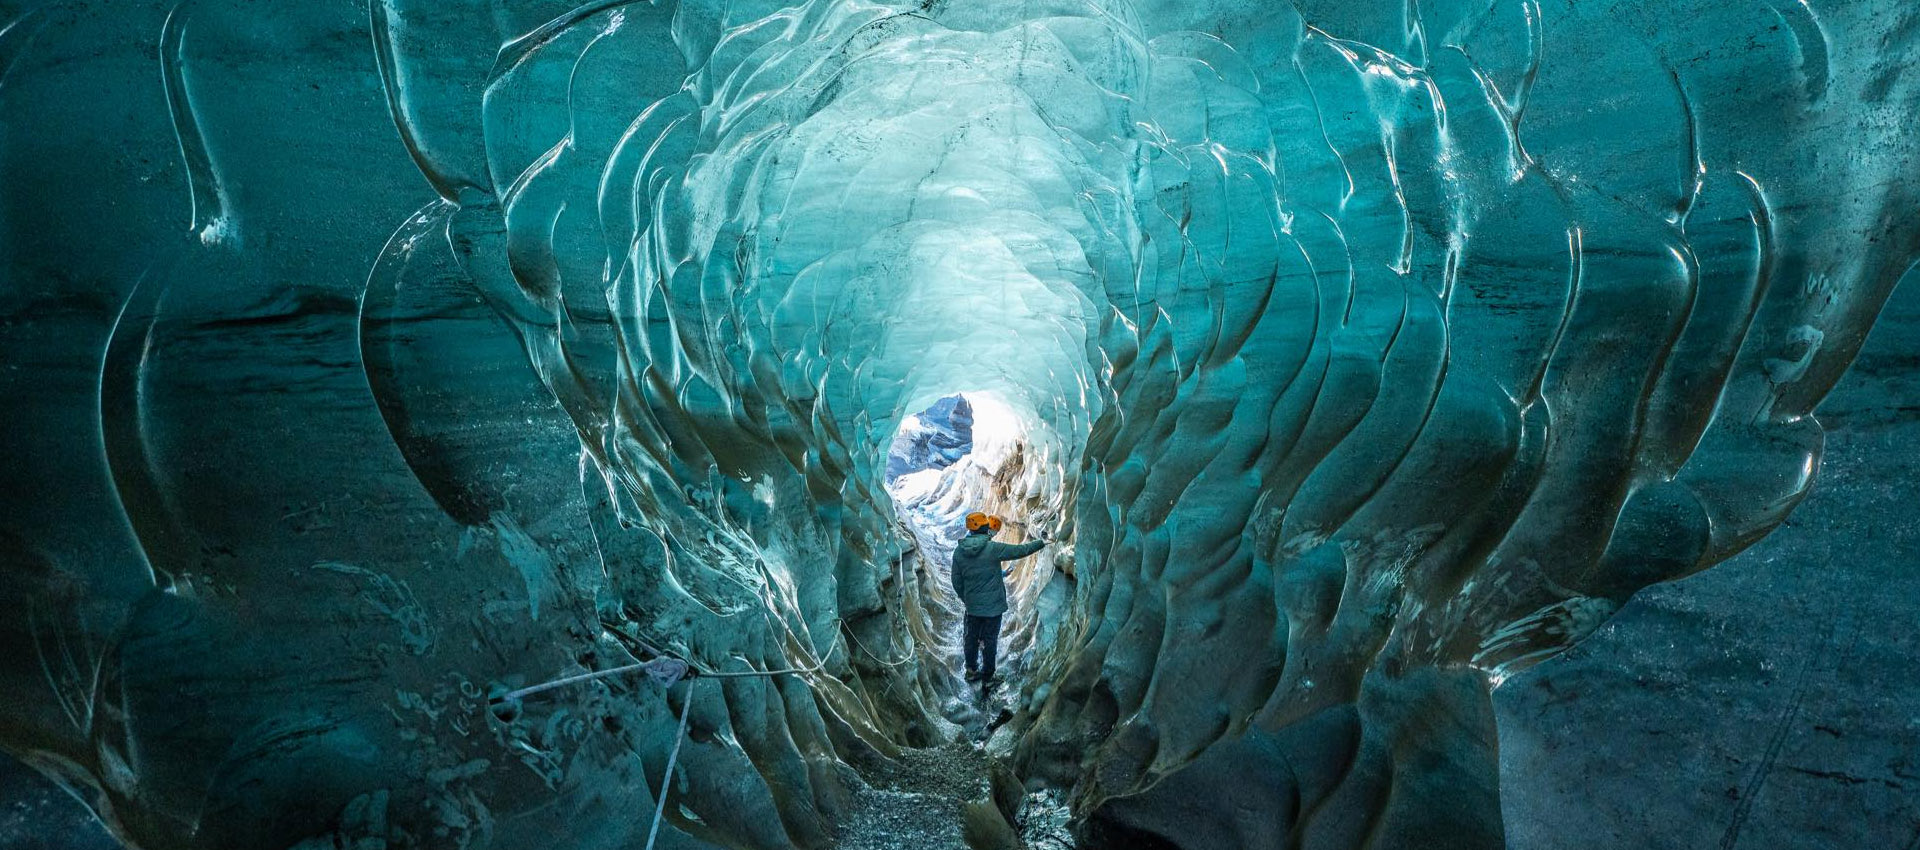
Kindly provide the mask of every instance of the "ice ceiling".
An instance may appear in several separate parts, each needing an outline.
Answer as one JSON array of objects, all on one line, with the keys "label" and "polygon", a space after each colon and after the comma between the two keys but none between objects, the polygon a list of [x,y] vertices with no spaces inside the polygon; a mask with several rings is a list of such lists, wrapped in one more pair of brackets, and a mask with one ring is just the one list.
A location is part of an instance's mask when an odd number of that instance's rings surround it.
[{"label": "ice ceiling", "polygon": [[[901,420],[958,391],[997,399],[1023,426],[1022,442],[985,492],[1011,518],[1063,528],[1068,602],[1031,648],[1032,670],[995,752],[1027,784],[1067,790],[1090,847],[1499,848],[1503,842],[1490,688],[1587,634],[1636,590],[1722,561],[1778,524],[1811,485],[1822,437],[1810,410],[1848,365],[1887,294],[1920,254],[1919,9],[1899,0],[1274,2],[928,0],[922,3],[356,0],[292,3],[0,1],[0,340],[0,577],[5,617],[0,746],[82,791],[122,837],[143,847],[636,847],[667,790],[661,847],[828,848],[863,768],[951,733],[954,697],[940,585],[886,493],[887,450]],[[549,694],[504,717],[486,704],[501,689],[668,655],[710,672],[801,671],[676,685],[616,677]],[[689,730],[668,790],[661,782],[683,708]]]}]

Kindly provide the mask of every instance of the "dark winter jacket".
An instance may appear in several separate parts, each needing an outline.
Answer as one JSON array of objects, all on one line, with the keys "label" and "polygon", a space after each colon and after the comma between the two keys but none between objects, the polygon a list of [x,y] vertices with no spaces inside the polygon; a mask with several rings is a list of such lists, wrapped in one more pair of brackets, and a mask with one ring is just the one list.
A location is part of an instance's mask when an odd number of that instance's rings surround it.
[{"label": "dark winter jacket", "polygon": [[952,557],[951,579],[955,591],[964,604],[966,615],[990,617],[1004,614],[1008,607],[1006,590],[1000,566],[1001,562],[1018,559],[1032,554],[1047,545],[1046,541],[1036,540],[1020,544],[1007,544],[994,541],[989,533],[969,534],[957,544]]}]

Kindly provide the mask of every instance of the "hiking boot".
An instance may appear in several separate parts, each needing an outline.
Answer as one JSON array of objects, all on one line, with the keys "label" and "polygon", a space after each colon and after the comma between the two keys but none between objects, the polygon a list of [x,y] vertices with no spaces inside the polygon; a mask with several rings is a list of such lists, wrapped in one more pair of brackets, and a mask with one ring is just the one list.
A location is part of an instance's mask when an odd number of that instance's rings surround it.
[{"label": "hiking boot", "polygon": [[963,678],[965,682],[971,683],[980,681],[983,675],[977,670],[967,670]]}]

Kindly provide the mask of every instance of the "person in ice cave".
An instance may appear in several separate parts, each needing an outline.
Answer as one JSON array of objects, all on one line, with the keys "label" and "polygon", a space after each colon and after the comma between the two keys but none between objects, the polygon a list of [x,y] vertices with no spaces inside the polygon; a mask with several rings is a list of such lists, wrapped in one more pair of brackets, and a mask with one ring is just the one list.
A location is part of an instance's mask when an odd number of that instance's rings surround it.
[{"label": "person in ice cave", "polygon": [[1003,524],[999,517],[973,511],[965,517],[968,534],[954,549],[951,566],[951,579],[955,593],[962,600],[965,610],[963,657],[967,682],[981,682],[983,696],[993,687],[999,635],[1003,616],[1008,607],[1005,577],[1007,570],[1000,564],[1032,555],[1050,543],[1043,535],[1025,543],[1009,544],[992,540]]}]

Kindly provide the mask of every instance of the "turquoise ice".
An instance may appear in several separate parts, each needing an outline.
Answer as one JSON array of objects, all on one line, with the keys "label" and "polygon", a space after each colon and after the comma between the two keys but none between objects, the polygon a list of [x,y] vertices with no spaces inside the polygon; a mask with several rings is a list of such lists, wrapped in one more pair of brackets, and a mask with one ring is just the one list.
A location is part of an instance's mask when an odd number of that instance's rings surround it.
[{"label": "turquoise ice", "polygon": [[[1490,691],[1604,624],[1633,592],[1722,562],[1781,523],[1815,479],[1823,436],[1811,410],[1851,362],[1887,295],[1920,257],[1919,11],[1899,2],[1632,0],[1620,3],[1032,0],[704,2],[369,0],[293,4],[0,2],[0,389],[7,474],[0,501],[0,579],[8,599],[0,746],[81,789],[120,835],[149,847],[637,846],[670,786],[662,847],[829,847],[857,783],[851,768],[949,737],[966,719],[944,634],[953,613],[930,538],[900,520],[949,516],[975,496],[1064,545],[1018,580],[1010,639],[1024,664],[1015,717],[989,748],[1022,781],[1066,791],[1089,846],[1499,848],[1504,840]],[[888,455],[903,421],[958,393],[1005,417],[991,456],[889,492]],[[489,693],[667,655],[709,672],[806,671],[674,688],[612,677],[491,713]],[[661,783],[688,699],[688,742]]]}]

